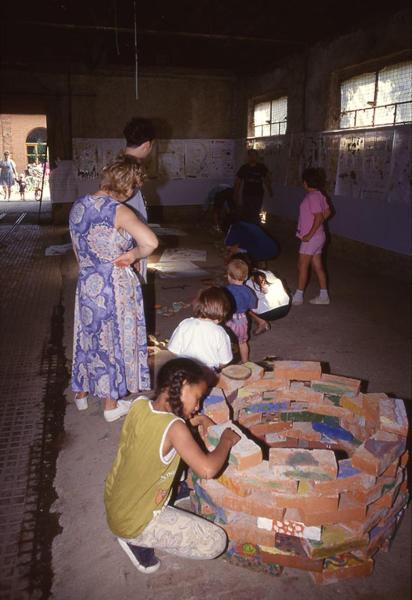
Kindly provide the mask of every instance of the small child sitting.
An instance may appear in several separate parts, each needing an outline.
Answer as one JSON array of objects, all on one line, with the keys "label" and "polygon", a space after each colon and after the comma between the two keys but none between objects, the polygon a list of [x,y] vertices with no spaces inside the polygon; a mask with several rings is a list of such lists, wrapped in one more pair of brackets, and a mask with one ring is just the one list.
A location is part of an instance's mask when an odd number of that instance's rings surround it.
[{"label": "small child sitting", "polygon": [[235,311],[231,318],[226,324],[233,332],[237,338],[239,346],[240,357],[242,362],[247,362],[249,357],[248,337],[248,322],[246,312],[256,309],[258,301],[256,294],[248,287],[244,284],[248,276],[248,266],[243,260],[237,259],[233,259],[228,263],[227,272],[228,284],[226,288],[233,297],[235,307]]},{"label": "small child sitting", "polygon": [[193,310],[194,316],[183,320],[173,332],[168,345],[168,350],[176,355],[197,360],[201,362],[210,368],[217,369],[231,362],[233,356],[229,336],[219,324],[225,320],[231,311],[230,300],[224,289],[213,285],[199,293],[193,304]]}]

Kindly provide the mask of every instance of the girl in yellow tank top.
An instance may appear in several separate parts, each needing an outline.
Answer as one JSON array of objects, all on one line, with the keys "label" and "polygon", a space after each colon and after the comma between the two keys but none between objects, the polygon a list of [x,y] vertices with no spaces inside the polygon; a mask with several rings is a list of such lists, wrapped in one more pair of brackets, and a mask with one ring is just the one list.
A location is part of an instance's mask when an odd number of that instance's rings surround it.
[{"label": "girl in yellow tank top", "polygon": [[225,430],[218,445],[213,452],[205,453],[194,439],[186,422],[205,428],[212,422],[206,417],[197,414],[200,402],[208,390],[209,372],[193,360],[178,357],[166,363],[159,372],[157,384],[156,398],[153,402],[144,397],[137,398],[133,403],[123,426],[116,458],[106,481],[105,492],[105,503],[107,519],[110,528],[137,569],[146,573],[154,572],[161,565],[154,553],[154,548],[160,548],[176,555],[195,558],[213,558],[223,552],[227,538],[221,528],[193,514],[173,508],[168,503],[177,469],[181,458],[202,478],[213,478],[223,465],[233,445],[239,440],[239,436],[229,428]]}]

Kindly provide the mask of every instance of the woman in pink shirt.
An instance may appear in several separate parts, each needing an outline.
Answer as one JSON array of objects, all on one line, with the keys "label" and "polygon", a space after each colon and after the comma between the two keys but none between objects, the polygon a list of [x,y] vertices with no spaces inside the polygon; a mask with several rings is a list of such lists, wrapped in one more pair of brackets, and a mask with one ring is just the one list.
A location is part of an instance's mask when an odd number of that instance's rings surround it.
[{"label": "woman in pink shirt", "polygon": [[322,250],[325,243],[325,233],[323,225],[324,221],[330,216],[331,212],[325,197],[319,190],[322,184],[322,172],[316,168],[308,168],[302,173],[303,187],[307,193],[300,206],[298,226],[296,235],[301,240],[298,263],[298,286],[292,300],[293,305],[303,305],[303,295],[308,279],[310,266],[314,270],[319,281],[320,291],[318,296],[309,301],[313,304],[329,304],[330,300],[328,295],[326,274],[322,262]]}]

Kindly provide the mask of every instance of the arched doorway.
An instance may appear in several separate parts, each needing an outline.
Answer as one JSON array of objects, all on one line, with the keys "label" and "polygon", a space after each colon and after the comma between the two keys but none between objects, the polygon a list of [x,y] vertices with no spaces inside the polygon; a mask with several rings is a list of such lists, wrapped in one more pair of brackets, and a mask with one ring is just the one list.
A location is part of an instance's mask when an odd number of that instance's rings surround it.
[{"label": "arched doorway", "polygon": [[31,130],[26,139],[26,148],[27,164],[31,164],[35,163],[40,164],[47,162],[47,129],[42,127],[38,127],[32,130]]}]

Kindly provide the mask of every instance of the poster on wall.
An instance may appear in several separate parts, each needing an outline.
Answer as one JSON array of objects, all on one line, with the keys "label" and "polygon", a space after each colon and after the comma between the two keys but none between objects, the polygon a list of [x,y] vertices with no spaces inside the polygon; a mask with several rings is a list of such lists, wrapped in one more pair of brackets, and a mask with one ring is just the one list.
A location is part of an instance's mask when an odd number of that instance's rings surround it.
[{"label": "poster on wall", "polygon": [[210,178],[209,169],[209,161],[210,147],[209,140],[187,140],[185,143],[185,176],[191,178]]},{"label": "poster on wall", "polygon": [[390,167],[389,187],[388,196],[388,202],[393,203],[407,204],[411,202],[412,196],[412,127],[408,126],[396,129],[394,133],[392,153]]},{"label": "poster on wall", "polygon": [[362,184],[362,199],[384,200],[388,194],[393,140],[393,130],[387,130],[385,131],[372,131],[366,132],[364,138],[363,161]]},{"label": "poster on wall", "polygon": [[183,140],[158,140],[158,176],[162,179],[183,179],[185,176],[184,164],[185,166],[185,148]]},{"label": "poster on wall", "polygon": [[335,189],[335,194],[339,196],[349,196],[355,198],[360,198],[362,188],[364,136],[362,135],[341,136],[340,144],[336,182]]}]

